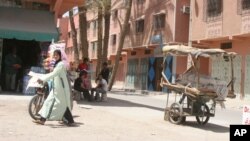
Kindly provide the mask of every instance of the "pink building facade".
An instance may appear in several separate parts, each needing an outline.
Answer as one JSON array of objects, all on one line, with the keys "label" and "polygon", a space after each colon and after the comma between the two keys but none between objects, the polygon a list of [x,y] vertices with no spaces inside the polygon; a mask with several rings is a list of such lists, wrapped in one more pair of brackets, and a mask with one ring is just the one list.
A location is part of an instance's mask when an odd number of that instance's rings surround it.
[{"label": "pink building facade", "polygon": [[[241,97],[245,96],[250,97],[250,47],[249,49],[250,41],[250,0],[192,0],[191,2],[191,15],[192,20],[191,25],[190,40],[191,38],[193,44],[198,44],[207,48],[219,48],[223,49],[227,51],[233,51],[237,53],[237,56],[234,61],[234,74],[236,79],[235,84],[235,90]],[[223,60],[219,60],[211,59],[212,60],[207,60],[203,63],[208,66],[207,73],[211,74],[212,76],[228,80],[230,79],[229,74],[230,70],[229,67],[229,63]]]},{"label": "pink building facade", "polygon": [[[131,15],[129,22],[129,30],[124,43],[122,55],[120,59],[119,67],[116,78],[116,83],[122,84],[124,89],[152,90],[150,91],[163,91],[159,84],[160,84],[161,72],[163,68],[161,67],[164,59],[167,59],[168,65],[167,71],[165,73],[174,80],[177,73],[180,73],[186,69],[186,65],[175,65],[179,62],[186,62],[186,58],[163,58],[161,51],[161,47],[170,43],[178,42],[179,43],[188,43],[189,25],[189,0],[184,0],[180,1],[174,0],[163,0],[159,1],[149,0],[133,0]],[[110,25],[110,34],[108,52],[109,65],[113,66],[119,41],[120,32],[121,30],[118,22],[118,18],[122,22],[125,16],[125,11],[123,7],[126,5],[126,1],[119,1],[119,3],[115,3],[112,0],[112,11]],[[95,68],[97,44],[97,12],[87,12],[88,28],[89,56],[93,64],[93,68]],[[67,53],[73,61],[73,54],[72,41],[69,37],[67,40]],[[78,22],[78,15],[75,15],[75,21],[77,32],[79,27]],[[70,37],[70,25],[68,23],[68,33]]]},{"label": "pink building facade", "polygon": [[127,53],[127,70],[126,74],[124,87],[128,89],[137,89],[153,91],[162,91],[166,90],[160,87],[161,73],[163,69],[162,65],[164,59],[166,59],[165,63],[167,63],[166,67],[166,71],[164,73],[168,76],[170,80],[174,81],[177,74],[186,69],[186,65],[182,66],[177,64],[181,61],[185,61],[186,59],[179,58],[173,57],[163,58],[161,50],[163,46],[172,43],[188,43],[189,23],[189,10],[184,11],[189,5],[189,0],[184,0],[180,1],[174,0],[164,0],[160,1],[142,0],[138,0],[133,2],[133,4],[130,22],[130,30],[125,40],[124,46],[123,50]]}]

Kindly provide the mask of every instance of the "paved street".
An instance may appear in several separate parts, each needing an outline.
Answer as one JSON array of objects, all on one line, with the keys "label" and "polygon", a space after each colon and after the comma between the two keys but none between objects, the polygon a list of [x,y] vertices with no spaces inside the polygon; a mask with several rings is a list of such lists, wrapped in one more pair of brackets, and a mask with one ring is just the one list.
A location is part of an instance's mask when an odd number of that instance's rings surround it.
[{"label": "paved street", "polygon": [[38,141],[49,140],[64,141],[68,140],[75,141],[81,140],[98,141],[136,141],[140,140],[147,141],[179,141],[185,139],[185,141],[203,141],[212,140],[229,141],[229,123],[237,124],[241,124],[241,111],[240,106],[231,106],[227,109],[221,110],[217,106],[216,116],[212,118],[207,125],[203,126],[198,125],[194,117],[187,118],[187,122],[183,125],[175,125],[165,121],[163,119],[165,103],[164,95],[135,95],[122,92],[112,92],[113,94],[109,93],[109,97],[108,102],[90,102],[82,101],[74,104],[73,114],[77,123],[75,127],[69,127],[63,126],[54,121],[48,121],[45,126],[42,126],[34,124],[28,114],[27,106],[31,96],[15,95],[8,95],[0,94],[0,141],[12,141],[16,140],[23,141],[34,140]]}]

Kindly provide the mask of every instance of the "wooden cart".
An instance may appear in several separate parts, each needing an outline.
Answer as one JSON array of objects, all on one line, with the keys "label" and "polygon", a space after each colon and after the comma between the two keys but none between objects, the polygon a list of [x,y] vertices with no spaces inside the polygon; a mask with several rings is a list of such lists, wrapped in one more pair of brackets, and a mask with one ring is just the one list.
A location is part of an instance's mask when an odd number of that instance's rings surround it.
[{"label": "wooden cart", "polygon": [[[175,83],[171,83],[164,74],[165,70],[163,70],[162,75],[161,87],[167,87],[167,89],[175,94],[174,98],[170,99],[170,94],[168,94],[166,106],[165,111],[165,115],[164,119],[170,121],[171,123],[178,124],[185,122],[187,116],[195,116],[198,123],[202,125],[206,124],[209,120],[209,118],[215,116],[216,103],[222,103],[225,99],[225,97],[235,98],[234,89],[234,81],[233,60],[236,54],[237,53],[231,52],[227,52],[221,49],[202,49],[181,45],[172,45],[163,47],[163,54],[166,56],[170,55],[173,56],[187,56],[190,60],[190,67],[178,78],[177,78]],[[225,61],[230,61],[231,67],[231,80],[228,82],[223,81],[216,78],[212,78],[211,76],[201,75],[199,65],[201,57],[206,57],[211,58],[212,56],[217,57],[223,57]],[[171,100],[172,104],[169,104]],[[176,65],[181,65],[180,63]]]}]

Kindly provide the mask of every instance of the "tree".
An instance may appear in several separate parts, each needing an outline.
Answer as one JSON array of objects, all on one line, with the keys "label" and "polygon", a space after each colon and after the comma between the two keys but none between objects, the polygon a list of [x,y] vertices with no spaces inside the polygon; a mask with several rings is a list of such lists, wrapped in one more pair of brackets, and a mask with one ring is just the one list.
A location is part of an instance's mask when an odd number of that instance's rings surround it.
[{"label": "tree", "polygon": [[79,13],[79,28],[80,40],[81,44],[80,48],[82,53],[82,61],[85,58],[89,58],[88,50],[89,46],[88,47],[87,32],[87,17],[86,15],[87,9],[85,5],[84,6],[80,6],[78,7]]},{"label": "tree", "polygon": [[102,60],[103,62],[107,62],[108,50],[109,37],[110,31],[110,25],[111,9],[111,0],[103,0],[104,17],[104,40],[102,54]]},{"label": "tree", "polygon": [[[96,75],[98,75],[101,69],[102,65],[100,65],[104,62],[107,62],[108,54],[108,48],[110,25],[111,7],[111,0],[95,0],[88,2],[87,7],[87,9],[90,11],[98,11],[98,18],[97,16],[98,24],[98,41],[97,58]],[[103,17],[104,19],[104,38],[103,35]]]},{"label": "tree", "polygon": [[128,30],[129,20],[131,14],[132,0],[126,0],[126,12],[124,22],[121,27],[121,33],[119,37],[119,42],[117,51],[115,61],[114,69],[112,71],[110,81],[108,88],[108,90],[111,90],[114,83],[115,78],[119,63],[122,50],[124,42],[125,37]]},{"label": "tree", "polygon": [[79,54],[77,42],[77,34],[74,21],[73,14],[73,9],[69,11],[69,16],[71,28],[71,32],[73,45],[74,51],[74,60],[77,65],[79,62]]},{"label": "tree", "polygon": [[97,63],[96,72],[96,76],[98,75],[101,69],[102,57],[102,50],[103,34],[103,22],[102,18],[103,20],[102,7],[100,6],[98,6],[98,20],[97,18],[98,22],[98,41],[97,56]]}]

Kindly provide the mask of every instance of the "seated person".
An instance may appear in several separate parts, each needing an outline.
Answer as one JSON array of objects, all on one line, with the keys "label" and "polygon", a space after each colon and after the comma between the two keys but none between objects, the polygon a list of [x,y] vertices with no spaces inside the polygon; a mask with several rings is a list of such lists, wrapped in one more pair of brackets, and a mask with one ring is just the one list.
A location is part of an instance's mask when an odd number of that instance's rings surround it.
[{"label": "seated person", "polygon": [[84,70],[79,73],[79,77],[75,80],[74,85],[74,89],[78,91],[83,93],[84,98],[85,98],[89,101],[91,101],[91,99],[89,91],[91,88],[91,83],[88,77],[87,71]]},{"label": "seated person", "polygon": [[[96,92],[95,99],[95,100],[100,101],[106,101],[107,99],[107,86],[108,88],[107,83],[105,79],[104,80],[101,74],[99,74],[97,79],[96,80],[96,85],[97,83],[96,87],[91,89],[91,95],[92,99],[94,96],[94,92]],[[101,96],[101,100],[100,97],[100,93],[102,94]]]}]

